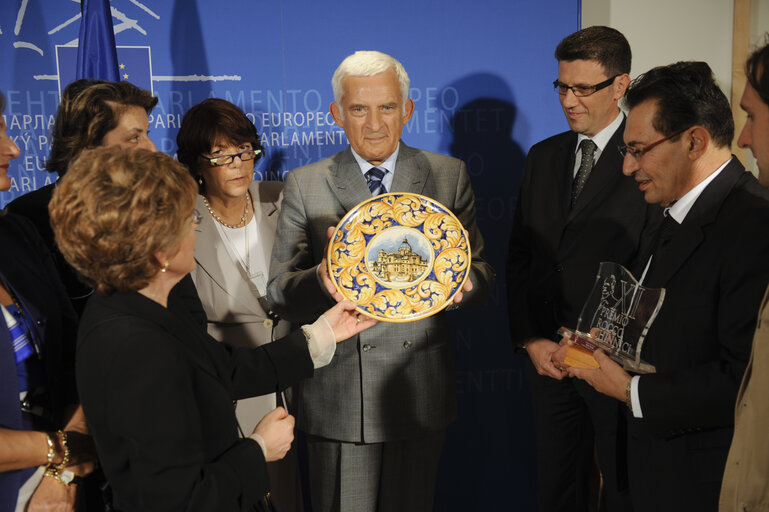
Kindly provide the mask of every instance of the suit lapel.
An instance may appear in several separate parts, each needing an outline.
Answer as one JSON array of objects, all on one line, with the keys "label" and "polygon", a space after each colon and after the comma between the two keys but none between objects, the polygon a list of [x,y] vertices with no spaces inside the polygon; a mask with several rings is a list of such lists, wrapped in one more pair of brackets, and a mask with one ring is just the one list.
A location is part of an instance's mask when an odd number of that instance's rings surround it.
[{"label": "suit lapel", "polygon": [[254,202],[254,213],[258,228],[260,242],[259,246],[259,250],[263,251],[264,257],[264,261],[269,265],[277,227],[278,209],[278,205],[262,196],[259,184],[259,182],[253,182],[250,187],[250,191]]},{"label": "suit lapel", "polygon": [[332,190],[346,211],[353,209],[359,203],[371,197],[371,193],[361,172],[360,168],[352,154],[350,147],[345,151],[341,152],[334,156],[329,176],[327,180]]},{"label": "suit lapel", "polygon": [[390,192],[401,192],[422,193],[427,182],[431,169],[429,163],[423,155],[401,142],[397,160],[395,172]]},{"label": "suit lapel", "polygon": [[[233,297],[253,314],[264,316],[265,314],[248,286],[238,286],[233,290],[228,289],[225,280],[225,272],[236,274],[246,281],[248,277],[240,264],[236,264],[230,256],[215,224],[215,220],[208,212],[200,194],[196,200],[196,208],[203,213],[201,223],[198,227],[195,256],[198,266],[209,275],[223,293]],[[266,218],[271,219],[271,225],[262,228],[263,224],[258,224],[260,237],[264,236],[264,231],[269,231],[269,235],[274,241],[274,233],[276,226],[276,213],[277,207],[272,202],[264,205],[259,202],[258,183],[254,182],[250,187],[254,204],[254,212],[257,222],[261,222]],[[270,255],[267,253],[265,261],[270,262]],[[264,248],[264,244],[260,244],[260,248]]]},{"label": "suit lapel", "polygon": [[[625,121],[623,121],[602,151],[599,159],[592,170],[585,185],[576,202],[569,214],[568,221],[570,221],[576,216],[608,185],[614,182],[621,177],[622,162],[622,158],[616,148],[621,143],[623,136]],[[571,186],[570,185],[568,191],[569,203],[571,200]],[[572,159],[577,158],[572,149]],[[574,160],[572,160],[572,167],[569,169],[573,169]]]},{"label": "suit lapel", "polygon": [[[554,156],[555,160],[551,168],[555,170],[557,174],[554,181],[556,186],[556,201],[554,207],[557,208],[557,218],[563,219],[564,224],[568,220],[571,207],[571,192],[573,177],[573,171],[576,157],[575,152],[577,136],[573,131],[564,140]],[[558,230],[560,235],[562,230]]]},{"label": "suit lapel", "polygon": [[705,228],[714,222],[722,204],[744,172],[742,165],[733,157],[731,161],[727,166],[705,189],[698,198],[684,220],[664,250],[664,254],[655,256],[660,256],[659,262],[654,263],[654,271],[649,280],[655,286],[666,286],[687,259],[703,241]]}]

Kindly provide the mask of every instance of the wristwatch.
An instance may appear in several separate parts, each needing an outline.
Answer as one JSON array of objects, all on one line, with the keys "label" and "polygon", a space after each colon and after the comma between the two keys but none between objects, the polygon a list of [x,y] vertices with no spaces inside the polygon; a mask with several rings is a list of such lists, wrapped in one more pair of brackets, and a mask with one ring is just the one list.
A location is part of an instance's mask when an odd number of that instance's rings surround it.
[{"label": "wristwatch", "polygon": [[58,479],[64,484],[68,486],[75,484],[79,484],[84,478],[80,476],[75,475],[72,471],[68,469],[64,469],[58,473]]}]

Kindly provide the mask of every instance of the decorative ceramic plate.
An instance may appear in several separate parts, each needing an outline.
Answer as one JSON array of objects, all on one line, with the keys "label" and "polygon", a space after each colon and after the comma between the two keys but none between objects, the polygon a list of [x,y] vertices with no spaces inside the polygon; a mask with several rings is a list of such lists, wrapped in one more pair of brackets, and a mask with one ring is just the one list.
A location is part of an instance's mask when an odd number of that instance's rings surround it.
[{"label": "decorative ceramic plate", "polygon": [[421,195],[408,193],[389,193],[373,197],[359,204],[345,215],[339,223],[329,243],[327,259],[330,277],[342,296],[356,303],[361,313],[379,320],[391,322],[408,322],[433,315],[449,305],[466,280],[470,268],[471,254],[467,233],[457,218],[444,206],[432,199]]}]

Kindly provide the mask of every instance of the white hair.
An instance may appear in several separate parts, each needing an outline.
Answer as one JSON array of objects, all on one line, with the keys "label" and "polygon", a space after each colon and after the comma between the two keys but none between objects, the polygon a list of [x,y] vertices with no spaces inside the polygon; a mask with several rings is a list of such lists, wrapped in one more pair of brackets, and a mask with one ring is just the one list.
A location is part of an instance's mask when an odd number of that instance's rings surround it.
[{"label": "white hair", "polygon": [[332,78],[332,85],[335,102],[341,107],[343,79],[348,76],[361,77],[377,75],[393,68],[398,79],[403,104],[402,108],[405,113],[405,104],[408,98],[410,80],[403,66],[399,61],[387,54],[377,51],[357,51],[351,55],[345,58],[337,68]]}]

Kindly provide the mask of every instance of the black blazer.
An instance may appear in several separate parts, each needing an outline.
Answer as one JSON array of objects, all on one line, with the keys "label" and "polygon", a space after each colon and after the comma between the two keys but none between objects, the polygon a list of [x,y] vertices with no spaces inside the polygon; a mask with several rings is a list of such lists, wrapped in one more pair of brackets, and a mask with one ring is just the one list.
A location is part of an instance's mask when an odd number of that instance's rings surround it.
[{"label": "black blazer", "polygon": [[234,400],[282,389],[314,373],[304,334],[298,331],[276,342],[254,349],[234,348],[211,338],[186,310],[172,305],[167,309],[137,293],[92,296],[82,318],[78,337],[77,380],[82,402],[104,471],[113,488],[115,506],[124,512],[157,510],[250,511],[269,489],[266,465],[259,445],[252,440],[239,438],[233,404]]},{"label": "black blazer", "polygon": [[527,157],[524,177],[516,207],[509,247],[507,266],[507,289],[512,341],[517,346],[530,337],[553,338],[559,326],[575,327],[583,304],[593,284],[600,262],[612,261],[628,266],[639,247],[642,232],[652,212],[660,208],[647,205],[633,178],[622,175],[622,158],[616,148],[622,143],[624,120],[604,149],[574,207],[570,207],[577,133],[570,131],[553,136],[533,146]]},{"label": "black blazer", "polygon": [[[657,373],[640,376],[639,395],[644,419],[630,419],[628,449],[628,474],[634,510],[716,510],[722,476],[731,439],[736,395],[748,359],[759,306],[769,278],[769,194],[734,157],[727,166],[702,193],[668,244],[654,253],[656,261],[646,280],[648,286],[666,288],[664,302],[643,346],[642,357],[656,366]],[[639,269],[647,264],[645,255],[635,266]]]}]

